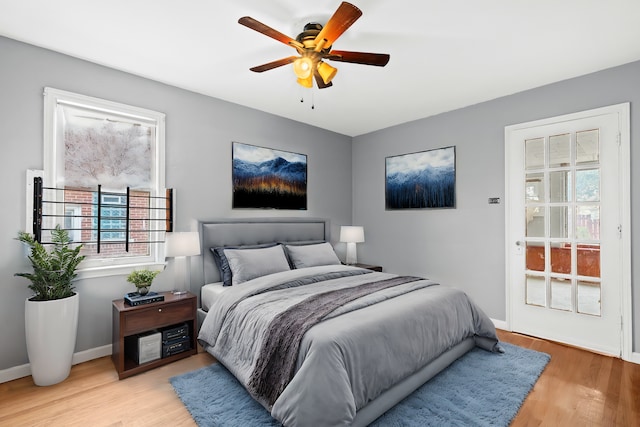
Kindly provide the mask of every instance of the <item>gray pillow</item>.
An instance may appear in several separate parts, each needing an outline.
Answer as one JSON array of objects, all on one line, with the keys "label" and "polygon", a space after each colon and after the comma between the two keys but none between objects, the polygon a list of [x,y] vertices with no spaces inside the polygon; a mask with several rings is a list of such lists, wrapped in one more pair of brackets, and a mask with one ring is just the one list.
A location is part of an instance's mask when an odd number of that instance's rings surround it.
[{"label": "gray pillow", "polygon": [[227,259],[232,276],[232,285],[236,285],[258,277],[283,271],[291,270],[282,246],[278,245],[273,247],[254,249],[225,249],[224,253]]},{"label": "gray pillow", "polygon": [[265,244],[234,246],[211,247],[210,249],[213,254],[215,262],[219,270],[221,280],[224,286],[232,286],[232,274],[226,257],[224,253],[224,249],[250,249],[272,247],[277,245],[280,243],[267,243]]},{"label": "gray pillow", "polygon": [[289,258],[294,268],[300,268],[316,266],[342,264],[330,243],[326,242],[324,243],[309,245],[285,245]]},{"label": "gray pillow", "polygon": [[277,243],[284,245],[285,245],[285,253],[288,259],[291,269],[295,269],[295,266],[291,260],[288,250],[286,249],[286,245],[294,246],[309,245],[313,245],[323,243],[325,243],[325,240],[308,240],[304,241],[298,241],[292,242],[282,241]]}]

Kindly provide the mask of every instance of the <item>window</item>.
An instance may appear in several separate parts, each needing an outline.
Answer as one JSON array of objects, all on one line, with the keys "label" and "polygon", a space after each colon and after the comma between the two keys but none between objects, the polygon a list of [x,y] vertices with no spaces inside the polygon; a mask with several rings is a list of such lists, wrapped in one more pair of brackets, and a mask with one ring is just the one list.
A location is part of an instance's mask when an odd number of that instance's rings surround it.
[{"label": "window", "polygon": [[164,114],[140,108],[45,87],[44,158],[44,186],[47,192],[43,197],[55,201],[47,209],[43,206],[43,231],[61,223],[69,232],[74,242],[83,242],[83,252],[87,257],[80,267],[82,271],[100,270],[103,276],[106,267],[112,267],[107,274],[123,273],[135,266],[161,263],[163,248],[155,243],[164,241],[165,202],[164,173]]},{"label": "window", "polygon": [[69,233],[71,241],[76,242],[82,242],[82,221],[81,223],[82,210],[81,206],[77,205],[70,204],[66,204],[65,207],[64,218],[64,222],[63,226]]},{"label": "window", "polygon": [[[101,203],[100,205],[102,222],[100,228],[104,231],[100,239],[107,241],[125,241],[126,215],[126,196],[103,194],[101,197]],[[94,202],[92,216],[92,240],[97,240],[98,220],[97,209],[98,211],[97,193],[93,193],[93,198]]]}]

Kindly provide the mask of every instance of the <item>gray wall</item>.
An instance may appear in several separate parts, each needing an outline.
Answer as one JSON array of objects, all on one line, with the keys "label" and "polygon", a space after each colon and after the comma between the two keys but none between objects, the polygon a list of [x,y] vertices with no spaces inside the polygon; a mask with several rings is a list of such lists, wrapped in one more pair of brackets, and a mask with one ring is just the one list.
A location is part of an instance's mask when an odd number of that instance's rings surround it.
[{"label": "gray wall", "polygon": [[[12,275],[29,268],[21,245],[13,239],[19,229],[25,229],[25,170],[43,168],[43,87],[48,86],[160,111],[167,114],[166,170],[167,186],[177,189],[177,231],[194,230],[196,219],[279,215],[329,218],[332,226],[332,241],[337,242],[339,225],[353,223],[365,226],[366,242],[358,246],[359,260],[383,265],[387,271],[423,275],[466,290],[493,319],[505,319],[504,240],[504,205],[487,205],[487,197],[504,197],[504,126],[517,123],[628,101],[632,102],[632,130],[640,126],[640,117],[633,104],[640,99],[640,62],[559,83],[354,138],[343,136],[215,99],[193,93],[0,37],[0,167],[4,181],[0,236],[0,279],[2,286],[0,305],[0,342],[4,343],[0,356],[0,370],[28,363],[24,335],[24,300],[30,295],[25,280]],[[309,162],[308,211],[231,210],[231,140],[307,154]],[[457,209],[418,211],[384,211],[384,157],[451,145],[457,146]],[[132,289],[123,276],[81,281],[77,286],[81,296],[77,352],[111,343],[111,301]],[[634,148],[640,138],[632,132],[632,214],[640,210],[640,197],[633,194],[639,177],[640,151]],[[634,288],[635,352],[640,348],[640,292]],[[171,290],[172,264],[153,283],[156,290]],[[640,219],[632,218],[632,244],[640,241]],[[632,277],[640,267],[640,253],[632,251]],[[199,280],[196,269],[192,280]]]},{"label": "gray wall", "polygon": [[[569,80],[353,138],[353,224],[364,225],[366,242],[358,247],[360,261],[383,265],[387,271],[423,275],[465,290],[493,319],[506,320],[505,283],[504,126],[625,102],[631,102],[631,150],[632,278],[640,273],[640,216],[640,197],[637,192],[637,183],[640,178],[640,136],[634,129],[640,129],[640,112],[633,106],[640,102],[640,61]],[[447,146],[456,145],[457,179],[457,209],[429,210],[385,211],[384,189],[385,157]],[[633,285],[634,351],[640,351],[640,284]],[[488,205],[487,197],[501,197],[503,204]]]},{"label": "gray wall", "polygon": [[[43,88],[47,86],[111,100],[166,113],[166,186],[177,190],[177,231],[195,230],[196,220],[227,217],[272,216],[327,218],[331,222],[332,240],[337,243],[339,226],[351,223],[351,138],[208,97],[203,96],[39,48],[0,37],[0,168],[3,180],[0,238],[0,282],[3,288],[0,303],[0,340],[3,344],[0,354],[0,371],[28,363],[24,333],[24,301],[30,294],[26,279],[12,276],[16,272],[29,270],[22,245],[13,240],[18,230],[25,229],[25,170],[43,168]],[[308,211],[231,210],[231,141],[246,143],[308,154]],[[78,337],[76,352],[111,344],[111,301],[132,290],[123,275],[82,281],[76,285],[81,297]],[[172,264],[154,282],[154,290],[171,290]],[[197,259],[191,261],[194,268],[199,264]],[[200,276],[195,270],[194,281]]]}]

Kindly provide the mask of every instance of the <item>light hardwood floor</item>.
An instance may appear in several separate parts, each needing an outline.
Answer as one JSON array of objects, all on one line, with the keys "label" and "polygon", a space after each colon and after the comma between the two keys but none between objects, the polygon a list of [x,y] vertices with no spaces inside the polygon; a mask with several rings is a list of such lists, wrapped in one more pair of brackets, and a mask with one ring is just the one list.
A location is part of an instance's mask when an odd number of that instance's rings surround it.
[{"label": "light hardwood floor", "polygon": [[[194,356],[154,370],[120,381],[109,356],[74,366],[68,380],[54,386],[36,387],[29,376],[0,385],[0,426],[196,426],[189,414],[175,394],[167,378],[211,364],[215,361],[209,354],[201,352]],[[634,364],[546,341],[498,330],[501,340],[550,354],[552,359],[521,408],[511,426],[640,426],[640,365]]]}]

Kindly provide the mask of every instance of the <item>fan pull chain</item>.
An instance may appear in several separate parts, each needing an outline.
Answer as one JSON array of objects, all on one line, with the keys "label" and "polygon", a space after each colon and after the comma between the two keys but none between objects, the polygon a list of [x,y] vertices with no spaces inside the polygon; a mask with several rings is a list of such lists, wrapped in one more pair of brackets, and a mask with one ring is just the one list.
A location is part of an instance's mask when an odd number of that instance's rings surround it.
[{"label": "fan pull chain", "polygon": [[305,89],[299,85],[296,85],[298,89],[300,96],[300,102],[303,103],[304,103],[304,99]]},{"label": "fan pull chain", "polygon": [[[311,109],[314,110],[315,110],[315,107],[314,92],[312,88],[311,93]],[[300,103],[304,103],[304,96],[305,95],[301,94],[300,101]]]}]

